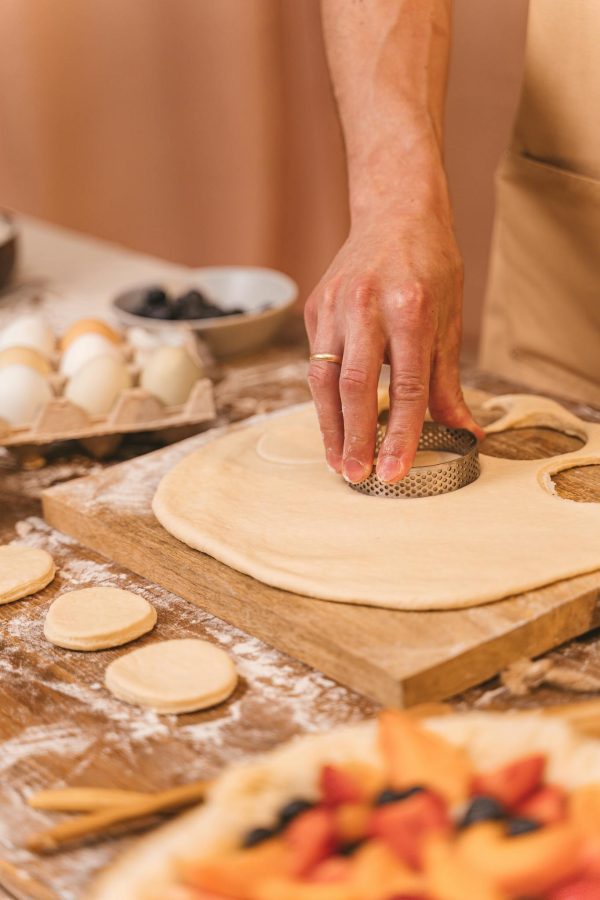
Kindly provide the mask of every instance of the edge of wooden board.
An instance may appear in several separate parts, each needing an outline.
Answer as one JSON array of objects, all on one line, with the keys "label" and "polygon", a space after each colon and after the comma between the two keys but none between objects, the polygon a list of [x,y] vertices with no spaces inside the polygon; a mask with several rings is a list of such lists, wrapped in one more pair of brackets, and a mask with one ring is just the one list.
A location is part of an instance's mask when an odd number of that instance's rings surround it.
[{"label": "edge of wooden board", "polygon": [[[42,495],[44,515],[48,523],[94,550],[205,610],[317,669],[341,683],[382,704],[404,706],[446,698],[491,678],[512,661],[522,656],[537,655],[587,631],[596,624],[596,598],[600,588],[600,572],[580,576],[533,591],[539,601],[540,594],[547,590],[549,602],[559,591],[559,604],[553,603],[524,623],[520,619],[513,631],[508,624],[503,633],[422,671],[399,679],[364,656],[358,656],[346,647],[340,654],[340,648],[329,644],[317,627],[311,627],[310,610],[302,618],[302,629],[296,630],[290,616],[281,615],[276,600],[294,597],[299,611],[315,603],[329,603],[287,593],[261,584],[262,595],[275,602],[263,602],[258,616],[254,606],[244,604],[242,595],[245,584],[260,584],[204,554],[186,547],[162,529],[156,533],[141,519],[142,533],[128,541],[120,534],[112,534],[101,518],[89,516],[64,502],[61,497],[68,489],[68,483],[51,488]],[[170,544],[176,555],[198,554],[207,580],[213,580],[212,590],[195,580],[179,564],[168,570],[152,552],[153,545]],[[341,605],[346,610],[366,609]],[[340,615],[349,616],[356,613],[340,611]]]},{"label": "edge of wooden board", "polygon": [[[134,552],[141,542],[124,543],[121,534],[113,544],[110,534],[98,527],[98,520],[87,516],[52,497],[51,489],[42,496],[44,518],[49,525],[73,537],[82,544],[215,616],[256,637],[366,696],[379,701],[398,706],[403,706],[403,687],[387,673],[347,651],[344,657],[339,657],[337,647],[334,654],[318,628],[311,629],[305,618],[303,624],[304,632],[302,638],[277,611],[264,605],[259,619],[232,591],[199,596],[203,588],[188,583],[180,569],[165,570],[161,565],[159,574],[153,570],[151,553],[141,565]],[[200,555],[209,575],[230,577],[231,570],[226,565],[204,554]],[[165,531],[162,537],[165,543],[174,542],[183,553],[199,553],[177,541]],[[235,571],[234,577],[239,583],[255,581],[251,577]],[[283,591],[264,585],[264,589],[273,595],[285,595]],[[321,602],[293,594],[303,603]],[[315,659],[315,647],[324,652],[325,658]],[[273,628],[278,630],[279,640],[273,641]],[[354,676],[360,665],[360,679]]]},{"label": "edge of wooden board", "polygon": [[511,663],[521,658],[538,656],[572,639],[582,635],[600,625],[600,611],[597,606],[600,595],[600,571],[540,587],[535,593],[539,594],[545,590],[559,591],[563,595],[562,602],[514,629],[508,642],[506,632],[485,642],[461,655],[455,656],[432,669],[418,674],[415,678],[408,678],[404,684],[406,705],[421,702],[421,697],[436,699],[445,699],[493,678]]}]

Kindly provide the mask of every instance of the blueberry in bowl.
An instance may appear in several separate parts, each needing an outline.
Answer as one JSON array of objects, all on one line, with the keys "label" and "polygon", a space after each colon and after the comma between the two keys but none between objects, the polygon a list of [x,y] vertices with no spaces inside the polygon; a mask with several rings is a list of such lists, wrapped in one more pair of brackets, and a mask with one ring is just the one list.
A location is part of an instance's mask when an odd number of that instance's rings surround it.
[{"label": "blueberry in bowl", "polygon": [[209,319],[209,318],[243,314],[243,310],[237,309],[224,309],[218,306],[206,297],[203,293],[196,289],[190,289],[174,299],[172,304],[174,313],[174,318],[182,320],[197,319]]},{"label": "blueberry in bowl", "polygon": [[152,284],[135,287],[120,294],[113,301],[113,311],[124,327],[141,326],[149,330],[188,329],[199,334],[218,359],[254,351],[271,341],[290,311],[297,297],[298,289],[294,281],[285,274],[269,269],[254,267],[228,266],[191,270],[178,283]]}]

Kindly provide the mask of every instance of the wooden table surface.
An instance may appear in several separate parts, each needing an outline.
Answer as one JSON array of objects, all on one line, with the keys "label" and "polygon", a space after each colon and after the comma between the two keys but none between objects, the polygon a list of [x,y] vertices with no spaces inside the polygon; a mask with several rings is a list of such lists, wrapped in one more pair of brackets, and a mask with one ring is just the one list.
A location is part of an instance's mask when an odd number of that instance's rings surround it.
[{"label": "wooden table surface", "polygon": [[[80,897],[92,874],[103,867],[134,838],[129,835],[39,858],[22,849],[25,836],[59,818],[29,809],[23,799],[31,792],[42,788],[75,785],[115,786],[141,790],[161,789],[216,774],[228,761],[269,748],[295,734],[322,730],[371,715],[376,709],[370,702],[303,665],[49,529],[41,519],[40,492],[47,487],[112,464],[93,461],[74,446],[55,447],[40,469],[22,470],[12,455],[0,449],[0,544],[18,538],[27,545],[43,547],[55,556],[59,572],[52,584],[33,598],[0,607],[0,858],[16,864],[53,889],[62,900]],[[51,601],[61,592],[95,584],[113,585],[139,592],[158,607],[161,637],[201,636],[217,643],[232,653],[241,674],[240,685],[229,701],[213,710],[182,716],[159,716],[130,707],[110,697],[102,687],[103,670],[116,651],[86,654],[56,649],[42,638],[43,617]],[[226,369],[216,392],[221,421],[231,421],[308,399],[301,328],[297,322],[277,348]],[[458,707],[490,708],[562,703],[591,696],[545,688],[516,699],[495,681],[455,699]],[[600,641],[594,633],[551,654],[561,666],[600,678]],[[594,472],[583,490],[576,471],[562,479],[559,489],[575,499],[600,500],[600,475]],[[529,434],[531,452],[542,456],[564,451],[564,436],[536,431]],[[155,448],[146,438],[129,438],[116,455],[119,461]],[[506,435],[495,439],[486,449],[510,456],[516,444]],[[505,385],[470,372],[466,380],[488,390],[502,391]]]}]

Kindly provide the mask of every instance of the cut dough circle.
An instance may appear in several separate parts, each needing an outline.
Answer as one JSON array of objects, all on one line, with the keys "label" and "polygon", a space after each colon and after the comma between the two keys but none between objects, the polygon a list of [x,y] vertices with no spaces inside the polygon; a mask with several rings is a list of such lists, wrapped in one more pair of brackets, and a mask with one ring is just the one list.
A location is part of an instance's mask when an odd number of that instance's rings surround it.
[{"label": "cut dough circle", "polygon": [[41,549],[10,545],[0,546],[0,604],[8,603],[28,596],[42,589],[50,583],[54,577],[56,570],[54,560],[50,554]]},{"label": "cut dough circle", "polygon": [[176,639],[159,642],[127,653],[108,666],[105,675],[105,683],[108,690],[121,700],[152,709],[160,713],[183,713],[210,707],[223,701],[231,695],[237,684],[237,674],[234,663],[227,653],[210,643],[199,639]]},{"label": "cut dough circle", "polygon": [[56,599],[48,610],[44,627],[44,634],[48,641],[63,648],[87,651],[116,647],[133,640],[150,631],[156,623],[157,613],[153,606],[140,596],[129,591],[107,586],[98,586],[65,593]]}]

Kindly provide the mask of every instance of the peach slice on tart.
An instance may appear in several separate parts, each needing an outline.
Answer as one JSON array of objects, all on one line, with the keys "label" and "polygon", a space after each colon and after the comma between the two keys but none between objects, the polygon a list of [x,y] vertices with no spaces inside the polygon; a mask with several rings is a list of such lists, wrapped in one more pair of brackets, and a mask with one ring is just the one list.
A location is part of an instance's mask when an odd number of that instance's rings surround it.
[{"label": "peach slice on tart", "polygon": [[481,822],[463,830],[457,840],[456,851],[458,860],[468,867],[480,872],[510,897],[538,897],[581,872],[581,863],[579,854],[580,838],[573,826],[567,823],[546,826],[534,831],[516,836],[509,835],[502,824],[495,822]]},{"label": "peach slice on tart", "polygon": [[460,803],[469,796],[469,789],[473,776],[473,768],[467,752],[420,726],[413,718],[399,710],[389,709],[380,713],[378,735],[380,749],[389,783],[393,788],[406,789],[416,785],[428,787],[440,794],[450,803]]}]

